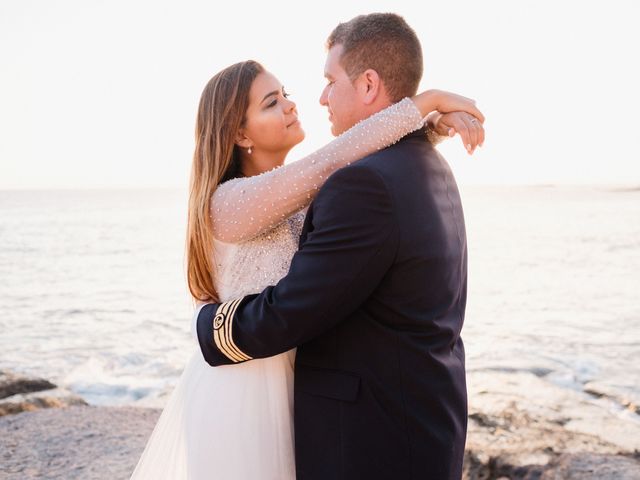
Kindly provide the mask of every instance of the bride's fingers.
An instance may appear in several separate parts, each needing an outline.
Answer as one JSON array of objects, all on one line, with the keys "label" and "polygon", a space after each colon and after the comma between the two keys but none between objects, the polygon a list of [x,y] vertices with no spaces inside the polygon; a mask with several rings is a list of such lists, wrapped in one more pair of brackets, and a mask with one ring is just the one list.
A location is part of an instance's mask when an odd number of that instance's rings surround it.
[{"label": "bride's fingers", "polygon": [[466,117],[467,124],[471,132],[471,137],[473,141],[474,137],[476,143],[472,145],[474,151],[477,146],[482,146],[484,139],[484,127],[477,118],[469,116]]},{"label": "bride's fingers", "polygon": [[485,135],[484,126],[481,124],[477,124],[476,127],[478,131],[478,146],[482,147],[485,139]]},{"label": "bride's fingers", "polygon": [[476,127],[477,119],[475,124],[472,120],[474,118],[466,115],[462,118],[469,133],[469,141],[467,145],[467,149],[470,154],[473,153],[478,144],[478,133]]},{"label": "bride's fingers", "polygon": [[474,102],[468,106],[470,107],[464,111],[468,113],[476,118],[481,124],[485,122],[485,118],[481,111],[476,107],[475,102]]},{"label": "bride's fingers", "polygon": [[464,121],[458,121],[455,127],[460,136],[463,143],[465,149],[470,153],[472,152],[470,133],[468,127]]},{"label": "bride's fingers", "polygon": [[463,100],[464,106],[460,110],[464,111],[477,118],[480,123],[484,123],[485,119],[484,115],[482,113],[476,105],[476,101],[470,98],[462,96],[458,96]]}]

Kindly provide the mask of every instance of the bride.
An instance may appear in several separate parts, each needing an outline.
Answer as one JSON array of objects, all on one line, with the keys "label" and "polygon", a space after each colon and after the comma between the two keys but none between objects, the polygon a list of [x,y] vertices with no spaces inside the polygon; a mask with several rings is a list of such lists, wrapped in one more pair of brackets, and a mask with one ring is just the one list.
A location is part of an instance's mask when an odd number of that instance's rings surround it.
[{"label": "bride", "polygon": [[[296,162],[283,165],[288,151],[304,139],[295,104],[275,77],[255,61],[246,61],[231,66],[216,74],[205,87],[200,100],[196,125],[196,143],[191,176],[187,240],[187,275],[190,292],[197,302],[219,302],[258,292],[285,276],[297,247],[305,209],[328,176],[338,169],[389,145],[423,126],[426,115],[437,110],[442,113],[460,111],[482,116],[469,99],[452,94],[432,90],[401,101],[361,122],[314,153]],[[279,355],[233,366],[211,367],[205,362],[194,336],[194,351],[162,413],[131,478],[155,480],[264,479],[283,480],[295,478],[293,423],[293,370],[295,349]],[[446,132],[447,120],[440,122]]]}]

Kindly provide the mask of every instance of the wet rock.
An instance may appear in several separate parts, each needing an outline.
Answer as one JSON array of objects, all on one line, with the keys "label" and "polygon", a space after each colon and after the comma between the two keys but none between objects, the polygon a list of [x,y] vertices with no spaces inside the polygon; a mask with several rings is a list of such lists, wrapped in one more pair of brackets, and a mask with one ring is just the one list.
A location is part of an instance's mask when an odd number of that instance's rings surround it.
[{"label": "wet rock", "polygon": [[54,384],[46,380],[17,374],[5,370],[0,372],[0,416],[15,414],[26,411],[31,411],[46,408],[57,408],[87,404],[83,399],[67,390],[58,387]]},{"label": "wet rock", "polygon": [[0,400],[0,417],[8,415],[48,408],[60,408],[81,405],[87,405],[85,400],[65,389],[58,388],[25,394],[17,394]]},{"label": "wet rock", "polygon": [[589,394],[596,398],[607,399],[613,403],[617,403],[622,407],[640,416],[640,402],[636,399],[629,398],[620,394],[612,389],[597,382],[589,382],[583,386],[584,392]]},{"label": "wet rock", "polygon": [[34,392],[55,388],[57,386],[45,379],[37,378],[32,378],[6,371],[0,370],[0,399],[19,394]]}]

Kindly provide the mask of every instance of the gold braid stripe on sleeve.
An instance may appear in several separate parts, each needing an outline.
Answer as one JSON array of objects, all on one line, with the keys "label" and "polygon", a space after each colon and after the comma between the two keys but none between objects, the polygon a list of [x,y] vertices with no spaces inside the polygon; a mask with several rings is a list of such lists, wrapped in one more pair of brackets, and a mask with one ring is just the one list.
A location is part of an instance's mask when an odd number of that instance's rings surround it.
[{"label": "gold braid stripe on sleeve", "polygon": [[242,352],[235,343],[232,336],[233,318],[235,314],[236,310],[242,299],[238,299],[231,301],[222,303],[217,310],[213,320],[213,339],[218,349],[228,358],[236,363],[253,359],[252,357]]}]

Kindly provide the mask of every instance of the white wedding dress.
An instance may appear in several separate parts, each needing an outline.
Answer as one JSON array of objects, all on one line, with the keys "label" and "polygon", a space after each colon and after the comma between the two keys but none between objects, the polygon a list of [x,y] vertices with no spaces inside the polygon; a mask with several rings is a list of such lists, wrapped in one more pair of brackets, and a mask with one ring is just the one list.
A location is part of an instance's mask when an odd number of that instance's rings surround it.
[{"label": "white wedding dress", "polygon": [[[295,350],[272,357],[229,366],[211,367],[204,361],[194,334],[194,351],[164,409],[131,478],[153,480],[295,480],[293,414],[293,374]],[[335,170],[391,144],[424,125],[420,113],[411,99],[405,99],[358,124],[318,151],[298,161],[253,177],[233,179],[219,186],[212,199],[211,208],[215,240],[216,286],[222,302],[260,291],[278,282],[288,271],[292,256],[297,250],[305,209],[326,178]]]}]

